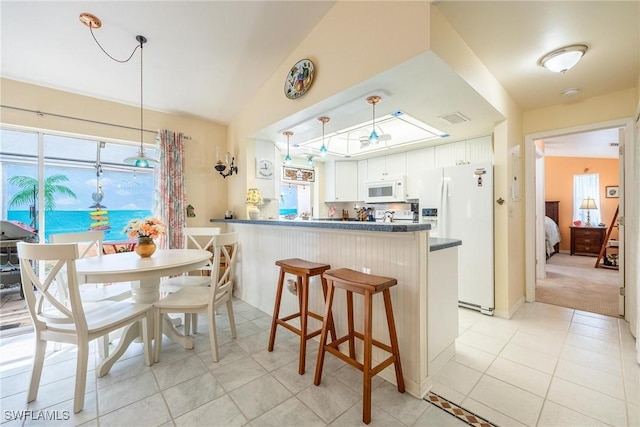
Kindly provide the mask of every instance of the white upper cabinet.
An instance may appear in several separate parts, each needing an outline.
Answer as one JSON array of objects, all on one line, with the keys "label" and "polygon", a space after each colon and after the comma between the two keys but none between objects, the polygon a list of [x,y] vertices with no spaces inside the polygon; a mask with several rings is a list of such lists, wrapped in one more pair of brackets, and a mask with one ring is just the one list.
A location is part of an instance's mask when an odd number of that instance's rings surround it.
[{"label": "white upper cabinet", "polygon": [[406,161],[406,153],[399,153],[391,155],[372,158],[367,160],[367,180],[372,181],[383,180],[389,177],[396,177],[406,175],[407,168]]},{"label": "white upper cabinet", "polygon": [[358,161],[335,161],[335,162],[325,162],[325,174],[326,178],[325,185],[325,202],[350,202],[358,200]]},{"label": "white upper cabinet", "polygon": [[435,146],[435,167],[447,167],[462,163],[468,163],[493,162],[493,153],[492,140],[491,136],[485,136],[443,145]]},{"label": "white upper cabinet", "polygon": [[465,141],[460,141],[458,142],[435,146],[435,168],[452,166],[466,161],[466,148]]},{"label": "white upper cabinet", "polygon": [[493,162],[493,153],[492,136],[485,136],[482,137],[471,139],[465,141],[466,156],[466,160],[470,163]]},{"label": "white upper cabinet", "polygon": [[419,198],[421,181],[420,180],[421,172],[428,169],[435,169],[435,151],[434,147],[427,147],[427,148],[411,151],[406,153],[407,185],[407,198],[412,199]]}]

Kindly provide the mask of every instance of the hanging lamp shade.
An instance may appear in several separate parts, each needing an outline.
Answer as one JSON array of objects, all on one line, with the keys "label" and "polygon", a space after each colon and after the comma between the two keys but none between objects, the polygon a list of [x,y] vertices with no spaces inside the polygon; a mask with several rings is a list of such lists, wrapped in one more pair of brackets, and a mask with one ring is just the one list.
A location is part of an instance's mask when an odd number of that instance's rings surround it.
[{"label": "hanging lamp shade", "polygon": [[379,141],[379,137],[375,129],[375,105],[382,100],[380,96],[370,96],[365,100],[372,105],[372,131],[370,134],[368,139],[370,144],[377,144]]},{"label": "hanging lamp shade", "polygon": [[293,132],[289,131],[286,131],[282,133],[287,137],[287,153],[284,159],[284,163],[287,165],[289,165],[292,161],[292,159],[290,155],[290,144],[289,139],[292,134],[293,136]]},{"label": "hanging lamp shade", "polygon": [[322,145],[320,149],[320,156],[324,157],[327,153],[327,148],[325,144],[325,123],[327,123],[330,119],[329,117],[323,116],[322,117],[318,117],[318,119],[322,124]]}]

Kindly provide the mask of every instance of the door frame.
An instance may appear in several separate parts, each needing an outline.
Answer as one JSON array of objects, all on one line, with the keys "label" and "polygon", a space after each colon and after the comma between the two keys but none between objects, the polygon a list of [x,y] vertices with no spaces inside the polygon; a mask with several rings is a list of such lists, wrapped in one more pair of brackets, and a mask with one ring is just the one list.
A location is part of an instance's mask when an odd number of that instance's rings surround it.
[{"label": "door frame", "polygon": [[[562,135],[619,127],[623,128],[625,149],[629,153],[636,152],[633,148],[634,143],[633,134],[633,117],[573,127],[560,129],[525,135],[525,224],[535,224],[535,227],[525,227],[525,302],[535,302],[536,272],[537,268],[536,261],[536,234],[539,227],[538,223],[542,224],[543,218],[536,212],[543,209],[537,202],[538,192],[536,188],[536,164],[535,141],[541,139]],[[625,181],[629,183],[633,182],[633,155],[621,156],[621,161],[619,165],[619,172],[621,179],[619,184],[620,192],[620,216],[624,216]],[[620,287],[625,287],[625,272],[624,251],[625,231],[623,227],[619,230],[620,248],[619,273]],[[621,298],[621,305],[624,309],[625,300]],[[624,310],[626,319],[629,310]]]}]

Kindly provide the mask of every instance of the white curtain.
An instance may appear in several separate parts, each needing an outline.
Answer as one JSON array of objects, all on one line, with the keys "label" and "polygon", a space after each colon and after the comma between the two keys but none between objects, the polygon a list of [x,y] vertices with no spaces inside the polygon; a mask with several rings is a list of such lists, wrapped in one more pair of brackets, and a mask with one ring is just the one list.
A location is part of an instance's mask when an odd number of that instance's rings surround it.
[{"label": "white curtain", "polygon": [[[601,222],[599,190],[599,174],[581,174],[579,175],[574,175],[573,206],[573,221],[580,220],[583,226],[587,223],[587,213],[589,212],[591,226],[596,226]],[[585,209],[580,209],[580,206],[585,198],[590,198],[594,199],[597,209],[592,209],[588,211]]]}]

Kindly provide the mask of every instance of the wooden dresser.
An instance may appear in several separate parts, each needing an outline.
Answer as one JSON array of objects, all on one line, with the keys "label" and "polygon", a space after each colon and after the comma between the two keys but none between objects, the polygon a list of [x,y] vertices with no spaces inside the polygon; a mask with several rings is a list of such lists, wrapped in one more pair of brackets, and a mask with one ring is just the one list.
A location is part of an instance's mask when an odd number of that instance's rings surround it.
[{"label": "wooden dresser", "polygon": [[602,227],[576,227],[572,226],[571,228],[570,255],[577,255],[598,256],[599,253],[605,238],[606,228]]}]

